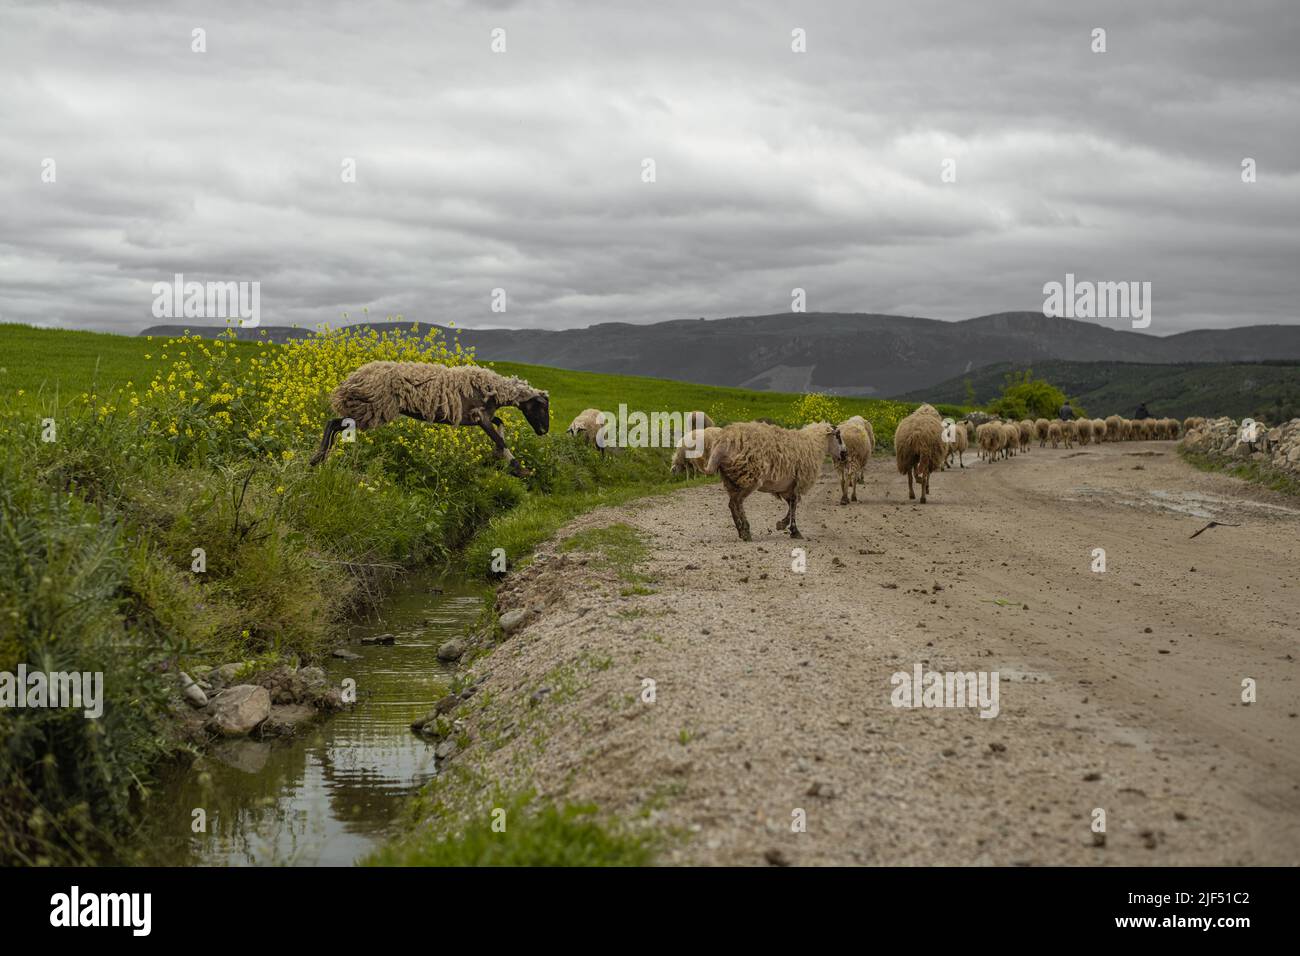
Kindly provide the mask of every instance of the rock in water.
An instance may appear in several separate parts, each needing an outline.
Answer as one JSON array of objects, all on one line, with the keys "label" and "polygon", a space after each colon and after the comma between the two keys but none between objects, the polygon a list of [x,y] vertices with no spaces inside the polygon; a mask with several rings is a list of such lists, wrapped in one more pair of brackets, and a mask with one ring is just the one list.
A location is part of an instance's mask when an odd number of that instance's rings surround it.
[{"label": "rock in water", "polygon": [[271,708],[271,696],[265,688],[253,685],[239,685],[220,692],[213,701],[210,708],[209,725],[223,736],[234,737],[247,735],[270,716]]},{"label": "rock in water", "polygon": [[466,647],[464,641],[460,639],[453,639],[440,646],[437,652],[438,659],[442,661],[456,661],[460,659],[465,652]]}]

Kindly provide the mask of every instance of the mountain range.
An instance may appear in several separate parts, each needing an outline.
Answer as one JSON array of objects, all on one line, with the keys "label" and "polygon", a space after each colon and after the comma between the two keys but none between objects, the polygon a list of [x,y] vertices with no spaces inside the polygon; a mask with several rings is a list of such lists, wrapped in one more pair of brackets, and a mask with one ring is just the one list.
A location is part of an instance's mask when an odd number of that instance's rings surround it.
[{"label": "mountain range", "polygon": [[[892,315],[848,313],[790,313],[717,319],[674,320],[651,324],[605,323],[572,330],[438,328],[475,350],[478,359],[520,362],[570,369],[657,377],[691,382],[790,392],[819,391],[833,394],[886,397],[910,394],[992,365],[1035,366],[1049,360],[1089,363],[1127,362],[1157,365],[1300,360],[1300,325],[1274,325],[1190,331],[1162,337],[1072,319],[1048,317],[1039,312],[1008,312],[955,321]],[[265,326],[238,332],[241,337],[283,341],[312,334],[310,329]],[[176,335],[185,329],[212,336],[224,329],[165,324],[144,330],[141,334]],[[412,326],[409,322],[364,323],[379,329]]]}]

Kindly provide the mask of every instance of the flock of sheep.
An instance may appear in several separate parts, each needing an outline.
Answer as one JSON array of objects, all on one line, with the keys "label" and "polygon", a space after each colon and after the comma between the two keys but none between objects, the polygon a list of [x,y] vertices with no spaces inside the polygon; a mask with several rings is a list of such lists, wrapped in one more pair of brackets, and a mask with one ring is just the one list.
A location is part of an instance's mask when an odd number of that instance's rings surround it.
[{"label": "flock of sheep", "polygon": [[[731,516],[741,540],[752,540],[743,502],[754,491],[770,493],[787,504],[788,511],[776,528],[800,539],[796,513],[798,501],[811,490],[829,453],[840,478],[842,506],[857,500],[856,489],[877,442],[870,421],[856,415],[837,425],[821,422],[790,430],[765,420],[736,423],[719,429],[703,411],[686,415],[687,432],[677,444],[671,471],[717,474],[727,494]],[[1108,441],[1171,439],[1205,421],[1201,418],[1128,420],[1114,414],[1107,419],[983,421],[944,419],[932,405],[923,404],[897,424],[894,437],[896,467],[908,479],[909,499],[915,499],[918,485],[921,504],[927,501],[931,474],[955,465],[964,468],[963,454],[975,443],[981,459],[992,462],[1031,450],[1035,437],[1043,448],[1049,441],[1053,448]],[[604,419],[597,409],[587,409],[575,418],[568,431],[599,446]]]},{"label": "flock of sheep", "polygon": [[[858,415],[836,425],[820,422],[789,430],[764,419],[717,428],[706,413],[688,412],[672,465],[675,474],[690,469],[720,477],[740,539],[752,540],[742,502],[755,491],[770,493],[787,504],[787,514],[776,526],[799,539],[796,512],[798,501],[811,490],[829,453],[840,476],[842,506],[857,500],[856,489],[876,444],[872,424]],[[476,366],[448,367],[430,363],[377,361],[362,365],[331,393],[331,406],[338,417],[328,420],[311,465],[324,461],[339,434],[381,426],[403,415],[424,422],[480,428],[494,444],[494,454],[517,474],[527,475],[504,442],[499,409],[517,407],[539,436],[549,430],[549,394],[522,380]],[[1106,441],[1172,439],[1204,422],[1203,418],[1130,420],[1114,415],[1106,419],[985,421],[943,419],[935,407],[924,403],[898,424],[894,438],[897,472],[907,475],[910,500],[919,484],[921,504],[926,502],[931,474],[955,463],[964,468],[963,453],[975,442],[981,459],[991,462],[1029,450],[1035,437],[1042,448],[1050,441],[1053,448]],[[591,407],[577,416],[567,430],[604,450],[605,415]]]}]

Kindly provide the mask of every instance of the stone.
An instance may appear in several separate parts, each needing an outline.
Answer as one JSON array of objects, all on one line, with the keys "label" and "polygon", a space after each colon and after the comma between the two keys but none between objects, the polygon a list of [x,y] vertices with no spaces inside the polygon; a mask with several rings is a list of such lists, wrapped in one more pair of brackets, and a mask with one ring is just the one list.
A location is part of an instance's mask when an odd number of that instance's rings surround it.
[{"label": "stone", "polygon": [[464,655],[466,648],[465,640],[457,638],[446,642],[438,648],[437,655],[438,659],[445,662],[457,661]]},{"label": "stone", "polygon": [[363,637],[360,642],[363,645],[394,645],[396,641],[395,635],[388,633]]},{"label": "stone", "polygon": [[314,707],[304,704],[294,703],[290,704],[272,706],[270,714],[261,726],[259,732],[263,737],[272,736],[291,736],[313,722],[319,717],[319,713]]},{"label": "stone", "polygon": [[337,648],[332,653],[333,657],[345,660],[360,660],[360,655],[343,648]]},{"label": "stone", "polygon": [[210,705],[208,722],[210,727],[223,736],[232,737],[246,736],[269,717],[272,708],[270,693],[263,687],[245,684],[228,688],[217,695]]},{"label": "stone", "polygon": [[503,614],[500,618],[500,624],[503,631],[506,635],[512,634],[523,626],[526,622],[529,616],[529,612],[525,609],[514,609]]},{"label": "stone", "polygon": [[209,701],[202,688],[185,672],[179,672],[179,678],[182,695],[186,702],[196,708],[203,708],[208,706]]}]

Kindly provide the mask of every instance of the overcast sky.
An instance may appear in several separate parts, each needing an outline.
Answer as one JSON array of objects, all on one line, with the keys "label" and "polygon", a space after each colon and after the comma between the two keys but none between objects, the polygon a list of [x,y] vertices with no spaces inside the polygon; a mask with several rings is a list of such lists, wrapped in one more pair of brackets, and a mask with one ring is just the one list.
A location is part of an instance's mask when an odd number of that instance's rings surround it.
[{"label": "overcast sky", "polygon": [[[809,311],[888,312],[950,319],[1043,306],[1042,285],[1072,272],[1080,279],[1153,282],[1153,333],[1300,320],[1300,4],[1232,2],[767,2],[716,4],[699,2],[300,3],[0,2],[0,320],[133,333],[154,322],[152,285],[181,272],[187,279],[260,281],[263,324],[339,323],[344,312],[478,326],[563,327],[788,311],[792,287],[806,288]],[[508,312],[490,312],[492,289],[506,289]],[[1258,182],[1242,183],[1242,158],[1257,160]],[[793,29],[806,30],[807,53],[791,52]],[[1091,52],[1095,27],[1105,28],[1107,53]],[[356,182],[341,181],[344,158],[356,158]],[[191,51],[193,29],[205,29],[207,52]],[[505,30],[506,53],[492,52],[492,29]],[[956,183],[940,181],[944,160],[955,159]],[[643,159],[655,160],[656,182],[642,182]],[[54,159],[55,182],[42,182],[43,160]]]}]

